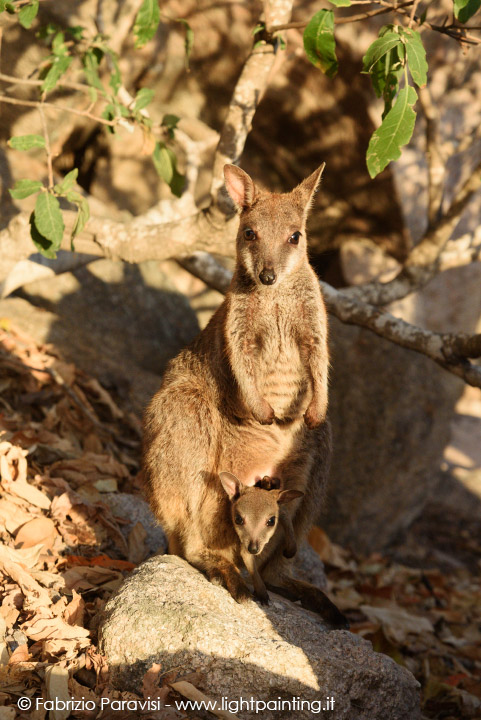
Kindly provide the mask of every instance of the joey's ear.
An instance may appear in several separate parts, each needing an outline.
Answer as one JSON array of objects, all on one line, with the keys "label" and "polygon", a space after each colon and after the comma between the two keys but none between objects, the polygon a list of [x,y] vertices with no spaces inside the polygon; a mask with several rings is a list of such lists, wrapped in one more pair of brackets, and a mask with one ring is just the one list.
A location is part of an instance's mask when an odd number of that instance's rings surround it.
[{"label": "joey's ear", "polygon": [[223,487],[228,496],[231,500],[240,494],[240,490],[242,486],[242,484],[236,476],[231,473],[226,471],[219,472],[220,479]]},{"label": "joey's ear", "polygon": [[232,200],[237,208],[241,210],[245,208],[249,207],[253,204],[255,197],[255,187],[253,182],[249,175],[239,167],[227,163],[224,167],[224,175],[226,188]]},{"label": "joey's ear", "polygon": [[295,499],[303,496],[304,494],[303,492],[296,490],[283,490],[285,491],[280,491],[277,500],[278,504],[282,504],[290,502]]},{"label": "joey's ear", "polygon": [[325,163],[321,163],[323,164],[318,168],[309,176],[300,183],[294,190],[294,191],[300,198],[301,203],[306,213],[307,213],[312,205],[315,195],[320,183],[323,172],[325,167]]}]

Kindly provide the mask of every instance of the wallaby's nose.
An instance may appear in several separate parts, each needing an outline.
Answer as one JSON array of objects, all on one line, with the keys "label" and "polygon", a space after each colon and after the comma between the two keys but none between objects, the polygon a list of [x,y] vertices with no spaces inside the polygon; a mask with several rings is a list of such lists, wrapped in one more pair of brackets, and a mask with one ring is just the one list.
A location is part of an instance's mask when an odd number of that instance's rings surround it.
[{"label": "wallaby's nose", "polygon": [[265,285],[273,285],[276,281],[277,277],[276,274],[272,268],[264,268],[261,272],[259,276],[261,282]]},{"label": "wallaby's nose", "polygon": [[252,554],[258,554],[259,550],[259,546],[257,542],[251,541],[248,546],[248,552]]}]

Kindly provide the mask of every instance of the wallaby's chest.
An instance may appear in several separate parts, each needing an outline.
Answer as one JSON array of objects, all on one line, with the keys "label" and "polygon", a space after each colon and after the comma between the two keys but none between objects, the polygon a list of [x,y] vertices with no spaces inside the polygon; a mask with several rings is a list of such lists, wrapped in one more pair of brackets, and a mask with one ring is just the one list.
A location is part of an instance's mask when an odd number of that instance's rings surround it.
[{"label": "wallaby's chest", "polygon": [[254,353],[258,388],[262,395],[274,409],[278,418],[289,416],[294,416],[299,413],[302,405],[306,404],[308,388],[308,380],[305,364],[302,359],[299,338],[299,317],[296,318],[294,313],[274,305],[268,313],[262,313],[259,317],[253,332],[255,336],[254,345],[255,349]]}]

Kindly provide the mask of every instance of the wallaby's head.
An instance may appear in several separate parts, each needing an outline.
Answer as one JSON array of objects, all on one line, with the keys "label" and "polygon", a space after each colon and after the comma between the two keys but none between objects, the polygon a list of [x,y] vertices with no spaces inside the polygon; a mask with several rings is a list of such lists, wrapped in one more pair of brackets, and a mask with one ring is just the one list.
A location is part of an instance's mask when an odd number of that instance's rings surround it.
[{"label": "wallaby's head", "polygon": [[302,496],[302,492],[295,490],[266,490],[256,486],[247,487],[242,484],[236,476],[229,472],[221,472],[220,477],[223,487],[231,502],[231,513],[234,527],[242,545],[252,554],[256,555],[260,553],[273,535],[276,529],[279,513],[279,505],[290,501]]},{"label": "wallaby's head", "polygon": [[260,286],[272,286],[281,281],[307,260],[306,219],[324,169],[324,164],[289,193],[273,193],[257,188],[248,174],[235,165],[225,165],[224,172],[226,188],[236,207],[240,212],[240,223],[237,238],[237,256],[238,266],[250,280]]}]

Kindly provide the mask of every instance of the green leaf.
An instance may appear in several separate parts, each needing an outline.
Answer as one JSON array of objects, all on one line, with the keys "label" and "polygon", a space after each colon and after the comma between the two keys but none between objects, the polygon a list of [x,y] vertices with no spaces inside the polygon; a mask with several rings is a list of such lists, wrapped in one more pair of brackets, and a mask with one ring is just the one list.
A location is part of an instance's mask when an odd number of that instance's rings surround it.
[{"label": "green leaf", "polygon": [[158,0],[144,0],[137,14],[134,26],[135,48],[140,48],[153,38],[157,30],[160,20],[160,13],[158,4]]},{"label": "green leaf", "polygon": [[254,36],[260,32],[264,31],[265,27],[265,24],[263,23],[258,23],[252,31],[252,35]]},{"label": "green leaf", "polygon": [[352,4],[351,0],[329,0],[329,2],[337,7],[348,7]]},{"label": "green leaf", "polygon": [[81,26],[72,26],[66,28],[66,32],[70,34],[74,39],[78,41],[82,39],[85,28]]},{"label": "green leaf", "polygon": [[420,33],[414,30],[407,28],[401,28],[402,36],[405,40],[405,44],[408,64],[411,75],[415,83],[420,87],[426,85],[427,81],[427,77],[428,65],[426,59],[426,52],[422,42]]},{"label": "green leaf", "polygon": [[191,53],[193,48],[194,42],[194,33],[190,25],[185,19],[180,18],[176,21],[183,25],[185,29],[185,41],[184,45],[185,49],[185,63],[187,70],[189,67],[189,61]]},{"label": "green leaf", "polygon": [[41,235],[51,242],[54,250],[59,248],[62,240],[64,229],[64,224],[59,203],[56,197],[47,191],[39,195],[37,199],[34,212],[35,218],[35,225]]},{"label": "green leaf", "polygon": [[43,185],[40,181],[34,180],[23,179],[17,181],[12,189],[9,189],[9,192],[12,198],[17,199],[23,199],[37,192],[42,189]]},{"label": "green leaf", "polygon": [[109,56],[112,64],[112,69],[109,84],[113,91],[116,96],[119,89],[122,84],[122,79],[120,69],[118,62],[118,57],[116,53],[109,48],[107,46],[105,50]]},{"label": "green leaf", "polygon": [[104,54],[99,48],[89,48],[84,54],[82,61],[87,82],[91,87],[92,89],[96,89],[105,94],[104,88],[101,82],[98,70],[99,66]]},{"label": "green leaf", "polygon": [[46,75],[43,83],[41,87],[42,91],[47,93],[52,91],[56,86],[62,75],[64,75],[72,62],[73,58],[67,55],[57,55],[59,56],[54,56],[53,61]]},{"label": "green leaf", "polygon": [[162,126],[167,128],[169,138],[171,139],[174,137],[174,133],[177,127],[177,125],[180,120],[178,116],[171,114],[165,114],[162,120]]},{"label": "green leaf", "polygon": [[401,44],[401,38],[398,33],[389,32],[379,37],[371,44],[363,58],[363,73],[370,73],[376,64],[381,60],[394,48]]},{"label": "green leaf", "polygon": [[418,96],[413,87],[407,86],[400,91],[395,103],[384,119],[380,127],[375,131],[370,140],[366,156],[367,166],[370,176],[373,178],[385,168],[388,163],[399,158],[401,154],[401,148],[410,140],[414,127],[416,115],[413,108]]},{"label": "green leaf", "polygon": [[52,53],[57,56],[62,56],[67,54],[67,48],[64,41],[65,39],[63,32],[58,32],[53,39],[52,44]]},{"label": "green leaf", "polygon": [[16,136],[9,139],[8,144],[11,148],[24,151],[29,150],[33,148],[45,148],[45,140],[42,136],[35,134],[26,134],[28,135]]},{"label": "green leaf", "polygon": [[19,22],[24,28],[29,29],[38,13],[39,4],[39,0],[33,0],[29,4],[24,6],[20,11],[18,15]]},{"label": "green leaf", "polygon": [[304,32],[303,38],[305,51],[310,62],[324,73],[331,78],[337,73],[338,63],[335,51],[334,24],[334,16],[333,11],[326,10],[322,10],[315,14],[308,24]]},{"label": "green leaf", "polygon": [[163,143],[157,142],[152,156],[155,167],[160,177],[170,186],[172,193],[178,197],[181,196],[185,180],[185,177],[178,172],[176,166],[176,157],[172,150]]},{"label": "green leaf", "polygon": [[154,90],[147,88],[141,88],[136,95],[134,107],[134,111],[139,111],[145,108],[152,100],[155,94]]},{"label": "green leaf", "polygon": [[47,238],[41,234],[36,225],[35,217],[35,213],[32,212],[29,219],[30,227],[30,233],[34,244],[37,248],[45,257],[56,259],[56,254],[53,243]]},{"label": "green leaf", "polygon": [[456,18],[462,23],[466,23],[477,11],[481,5],[481,0],[454,0],[454,13]]},{"label": "green leaf", "polygon": [[6,2],[5,5],[5,10],[10,14],[15,14],[15,6],[10,2]]},{"label": "green leaf", "polygon": [[75,168],[65,175],[62,181],[54,186],[54,191],[59,194],[63,194],[67,192],[72,188],[76,181],[78,176],[78,170],[79,169]]},{"label": "green leaf", "polygon": [[6,4],[7,0],[0,0],[0,13],[4,11],[6,7]]},{"label": "green leaf", "polygon": [[82,231],[90,217],[90,211],[88,203],[85,197],[77,192],[73,191],[66,194],[67,200],[77,205],[78,211],[75,223],[72,230],[71,237],[72,250],[74,249],[73,245],[73,241],[76,235],[77,235]]}]

